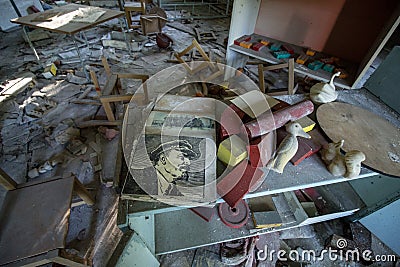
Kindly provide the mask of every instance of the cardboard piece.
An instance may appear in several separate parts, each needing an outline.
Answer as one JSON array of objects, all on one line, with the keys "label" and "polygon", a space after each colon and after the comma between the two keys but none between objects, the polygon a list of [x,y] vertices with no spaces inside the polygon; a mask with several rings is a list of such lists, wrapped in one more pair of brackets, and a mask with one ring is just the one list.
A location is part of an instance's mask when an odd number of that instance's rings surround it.
[{"label": "cardboard piece", "polygon": [[279,101],[269,96],[264,94],[260,91],[257,90],[253,90],[237,97],[230,101],[235,105],[252,118],[254,119],[265,112],[269,110],[274,106],[279,103]]}]

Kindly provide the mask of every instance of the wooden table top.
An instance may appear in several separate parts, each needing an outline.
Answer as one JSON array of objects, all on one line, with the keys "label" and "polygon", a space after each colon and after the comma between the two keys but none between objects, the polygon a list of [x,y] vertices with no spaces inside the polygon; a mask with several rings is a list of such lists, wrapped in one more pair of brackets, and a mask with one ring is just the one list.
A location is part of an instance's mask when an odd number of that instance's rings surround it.
[{"label": "wooden table top", "polygon": [[362,152],[366,155],[366,160],[361,163],[375,170],[390,175],[400,177],[400,129],[383,118],[373,113],[366,110],[350,104],[337,102],[333,102],[319,106],[317,113],[317,118],[320,125],[329,138],[336,142],[342,139],[344,140],[343,150],[347,152],[351,150],[358,150]]},{"label": "wooden table top", "polygon": [[[29,15],[17,18],[11,20],[11,22],[26,26],[37,28],[40,28],[54,32],[66,34],[74,34],[83,30],[85,30],[112,19],[125,15],[125,13],[121,11],[112,10],[103,8],[81,5],[75,4],[69,4],[64,6],[59,7],[42,12],[38,13],[34,13]],[[85,10],[101,11],[105,12],[95,21],[93,22],[78,22],[74,21],[74,17],[78,14],[80,9]]]}]

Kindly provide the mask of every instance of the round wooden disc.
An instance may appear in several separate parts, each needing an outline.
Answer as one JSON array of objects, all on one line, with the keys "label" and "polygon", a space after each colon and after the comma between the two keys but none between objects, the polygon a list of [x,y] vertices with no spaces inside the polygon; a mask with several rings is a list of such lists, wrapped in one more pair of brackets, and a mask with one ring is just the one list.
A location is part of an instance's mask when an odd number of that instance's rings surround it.
[{"label": "round wooden disc", "polygon": [[366,155],[366,160],[362,163],[371,168],[382,173],[394,176],[400,176],[400,130],[386,120],[366,110],[349,104],[336,102],[321,105],[317,111],[317,119],[321,127],[326,134],[332,141],[337,142],[342,139],[344,140],[343,150],[346,152],[352,150],[358,150],[362,152]]}]

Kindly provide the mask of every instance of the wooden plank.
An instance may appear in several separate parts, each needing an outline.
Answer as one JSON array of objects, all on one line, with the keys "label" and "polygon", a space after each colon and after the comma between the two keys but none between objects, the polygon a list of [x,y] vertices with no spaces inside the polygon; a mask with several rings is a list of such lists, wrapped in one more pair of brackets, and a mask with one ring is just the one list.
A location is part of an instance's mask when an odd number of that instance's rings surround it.
[{"label": "wooden plank", "polygon": [[92,70],[89,71],[89,72],[93,83],[95,87],[95,89],[98,95],[101,96],[102,94],[98,80],[96,75],[94,71]]},{"label": "wooden plank", "polygon": [[109,77],[113,74],[112,73],[111,69],[108,63],[106,58],[103,55],[101,58],[103,66],[108,77]]},{"label": "wooden plank", "polygon": [[94,202],[93,198],[92,198],[87,190],[79,180],[75,178],[74,183],[74,190],[84,202],[88,205],[93,205],[94,203]]},{"label": "wooden plank", "polygon": [[265,83],[263,64],[259,64],[258,66],[259,82],[259,87],[261,91],[261,92],[265,93]]},{"label": "wooden plank", "polygon": [[147,75],[136,74],[130,73],[116,73],[118,77],[118,79],[124,78],[129,79],[139,79],[143,81],[141,82],[144,82],[150,77]]},{"label": "wooden plank", "polygon": [[73,261],[69,259],[58,256],[51,259],[52,262],[60,264],[65,266],[76,267],[86,267],[90,265],[83,264]]},{"label": "wooden plank", "polygon": [[128,102],[132,99],[133,95],[107,95],[109,96],[104,96],[100,98],[100,100],[102,103],[113,102],[128,101]]},{"label": "wooden plank", "polygon": [[80,104],[97,105],[99,106],[102,105],[100,101],[96,100],[88,99],[76,99],[78,100],[73,100],[68,103]]},{"label": "wooden plank", "polygon": [[[90,92],[92,89],[92,88],[90,85],[89,87],[85,89],[85,90],[78,98],[78,99],[82,99],[86,97]],[[97,76],[96,79],[97,81]]]},{"label": "wooden plank", "polygon": [[101,93],[102,93],[103,96],[106,96],[111,94],[113,90],[116,86],[118,78],[119,77],[115,74],[113,74],[107,81],[105,86]]},{"label": "wooden plank", "polygon": [[265,71],[269,71],[279,69],[288,67],[288,63],[285,63],[281,64],[274,65],[263,67],[264,72]]},{"label": "wooden plank", "polygon": [[116,120],[112,109],[110,103],[111,102],[104,101],[101,99],[100,99],[104,108],[107,118],[110,121],[114,121]]},{"label": "wooden plank", "polygon": [[289,74],[288,81],[288,93],[289,95],[293,95],[294,93],[294,59],[292,58],[290,58],[288,62],[288,76]]},{"label": "wooden plank", "polygon": [[12,190],[16,189],[17,183],[6,173],[0,168],[0,185],[4,187],[7,190]]},{"label": "wooden plank", "polygon": [[86,121],[76,122],[76,126],[79,128],[84,128],[100,126],[118,126],[122,124],[122,121],[117,121],[99,120],[88,120],[90,121]]},{"label": "wooden plank", "polygon": [[[112,19],[124,16],[124,12],[102,8],[95,7],[97,9],[105,12],[101,17],[94,22],[90,23],[78,22],[70,21],[69,13],[79,10],[79,8],[88,8],[86,5],[70,4],[64,6],[60,7],[53,8],[53,9],[38,13],[34,13],[29,15],[14,19],[11,20],[11,22],[18,24],[27,26],[35,28],[39,28],[47,30],[54,32],[71,35],[84,30],[92,28],[97,25]],[[54,13],[59,11],[59,15],[51,21],[46,22],[40,21],[33,21],[39,16],[45,16],[46,13]]]}]

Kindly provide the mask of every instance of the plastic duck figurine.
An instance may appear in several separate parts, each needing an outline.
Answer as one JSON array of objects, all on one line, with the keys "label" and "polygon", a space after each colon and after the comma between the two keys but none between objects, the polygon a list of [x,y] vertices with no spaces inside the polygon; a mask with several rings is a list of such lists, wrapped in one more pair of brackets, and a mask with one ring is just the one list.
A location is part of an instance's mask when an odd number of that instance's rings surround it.
[{"label": "plastic duck figurine", "polygon": [[297,136],[299,136],[310,139],[312,137],[304,131],[299,123],[290,122],[286,126],[286,130],[289,134],[285,137],[279,146],[273,159],[272,158],[267,167],[270,167],[274,171],[281,174],[284,168],[289,161],[296,153],[298,149],[298,143]]},{"label": "plastic duck figurine", "polygon": [[344,140],[340,140],[340,141],[332,143],[330,143],[326,145],[324,145],[324,147],[321,151],[321,156],[323,161],[328,165],[331,163],[338,153],[339,154],[340,154],[340,150],[342,147],[344,143]]},{"label": "plastic duck figurine", "polygon": [[328,170],[330,171],[332,175],[337,176],[344,176],[346,172],[345,159],[344,157],[339,150],[339,151],[336,155],[332,161],[328,166]]},{"label": "plastic duck figurine", "polygon": [[339,76],[341,72],[336,72],[338,73],[333,74],[329,83],[323,83],[325,82],[318,83],[311,87],[310,92],[310,97],[313,102],[317,104],[321,104],[335,101],[337,98],[338,94],[335,90],[335,86],[333,82],[334,78]]},{"label": "plastic duck figurine", "polygon": [[341,149],[345,140],[341,140],[335,143],[330,143],[324,146],[324,147],[321,151],[321,156],[323,160],[326,164],[329,171],[335,176],[343,176],[347,178],[352,178],[358,176],[361,170],[361,162],[365,160],[366,158],[365,154],[359,151],[355,150],[350,151],[343,155],[342,156]]},{"label": "plastic duck figurine", "polygon": [[366,158],[365,154],[362,152],[355,150],[353,150],[346,153],[345,156],[346,173],[345,173],[344,177],[348,178],[352,178],[358,176],[361,170],[361,162],[365,160]]}]

